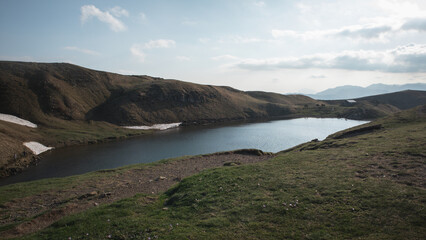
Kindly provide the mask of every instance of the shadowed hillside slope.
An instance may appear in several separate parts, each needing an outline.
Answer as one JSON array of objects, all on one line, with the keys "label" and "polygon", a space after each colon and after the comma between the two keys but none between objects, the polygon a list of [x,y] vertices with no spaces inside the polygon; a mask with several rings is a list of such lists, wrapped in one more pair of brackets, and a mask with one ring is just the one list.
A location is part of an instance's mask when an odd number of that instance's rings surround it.
[{"label": "shadowed hillside slope", "polygon": [[250,94],[228,87],[208,86],[173,80],[168,80],[146,76],[127,76],[111,73],[92,70],[70,64],[60,63],[42,63],[0,62],[0,112],[15,115],[34,122],[48,125],[51,117],[67,120],[99,120],[121,125],[130,125],[175,122],[207,121],[209,122],[273,117],[290,115],[296,113],[296,108],[307,103],[319,103],[306,96],[282,96],[275,99],[267,98],[254,94]]},{"label": "shadowed hillside slope", "polygon": [[318,101],[302,95],[285,95],[258,91],[246,92],[227,87],[203,85],[174,80],[168,80],[146,76],[129,76],[93,70],[65,63],[40,63],[8,62],[2,61],[0,65],[0,113],[12,114],[39,124],[50,126],[56,121],[61,120],[94,121],[105,121],[118,125],[148,125],[156,123],[184,122],[188,124],[194,124],[241,120],[299,117],[342,117],[358,119],[371,119],[387,115],[409,107],[425,104],[426,92],[422,91],[413,91],[403,92],[396,95],[391,94],[380,97],[371,97],[360,99],[363,104],[354,106],[341,104],[343,101]]},{"label": "shadowed hillside slope", "polygon": [[365,101],[375,105],[382,105],[386,104],[394,106],[402,110],[404,110],[415,107],[419,105],[426,105],[426,91],[421,91],[407,90],[399,92],[392,93],[379,95],[360,98],[356,100],[363,102]]}]

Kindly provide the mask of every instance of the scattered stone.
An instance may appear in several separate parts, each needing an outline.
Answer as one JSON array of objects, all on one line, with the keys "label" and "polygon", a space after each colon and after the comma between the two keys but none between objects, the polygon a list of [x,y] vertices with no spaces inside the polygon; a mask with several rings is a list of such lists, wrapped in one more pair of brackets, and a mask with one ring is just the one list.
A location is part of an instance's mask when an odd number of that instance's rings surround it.
[{"label": "scattered stone", "polygon": [[92,191],[94,192],[84,194],[77,198],[80,200],[91,197],[95,196],[99,193],[96,191]]},{"label": "scattered stone", "polygon": [[165,178],[167,177],[161,176],[157,178],[156,181],[160,180],[164,180],[168,178]]},{"label": "scattered stone", "polygon": [[168,207],[164,207],[164,208],[161,209],[163,210],[168,210]]},{"label": "scattered stone", "polygon": [[111,192],[108,192],[100,194],[99,198],[104,198],[112,195],[112,193]]},{"label": "scattered stone", "polygon": [[95,206],[99,206],[99,203],[95,202],[94,205]]},{"label": "scattered stone", "polygon": [[226,162],[222,165],[225,166],[237,166],[242,164],[239,162]]}]

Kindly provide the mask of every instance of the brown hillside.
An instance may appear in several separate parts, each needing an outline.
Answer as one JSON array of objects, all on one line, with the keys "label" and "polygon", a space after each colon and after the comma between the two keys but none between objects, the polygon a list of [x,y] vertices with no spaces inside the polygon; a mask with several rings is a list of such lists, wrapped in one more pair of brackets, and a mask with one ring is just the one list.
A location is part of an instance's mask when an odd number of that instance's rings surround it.
[{"label": "brown hillside", "polygon": [[299,107],[306,103],[313,103],[318,102],[305,96],[287,96],[276,94],[256,92],[247,93],[227,87],[202,85],[174,80],[167,80],[145,76],[128,76],[92,70],[70,64],[60,63],[42,63],[0,62],[0,112],[16,115],[37,123],[49,125],[51,117],[66,120],[99,120],[121,125],[134,125],[185,121],[190,122],[205,121],[209,122],[273,117],[290,115],[296,112],[295,108]]},{"label": "brown hillside", "polygon": [[407,91],[396,92],[392,93],[365,97],[357,99],[359,101],[366,101],[377,106],[381,104],[386,104],[394,106],[402,110],[404,110],[415,107],[421,105],[426,105],[426,91],[405,90]]}]

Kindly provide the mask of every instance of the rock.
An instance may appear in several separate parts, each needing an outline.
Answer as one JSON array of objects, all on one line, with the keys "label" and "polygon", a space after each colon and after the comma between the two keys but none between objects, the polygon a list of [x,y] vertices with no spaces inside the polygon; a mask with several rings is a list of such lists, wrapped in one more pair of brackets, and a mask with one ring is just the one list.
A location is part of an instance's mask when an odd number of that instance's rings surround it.
[{"label": "rock", "polygon": [[100,194],[99,198],[104,198],[110,196],[111,196],[112,193],[111,192],[108,192]]},{"label": "rock", "polygon": [[99,193],[96,191],[92,191],[92,192],[82,195],[79,197],[77,198],[80,200],[91,197],[95,196]]},{"label": "rock", "polygon": [[222,165],[225,166],[237,166],[242,164],[239,162],[226,162]]}]

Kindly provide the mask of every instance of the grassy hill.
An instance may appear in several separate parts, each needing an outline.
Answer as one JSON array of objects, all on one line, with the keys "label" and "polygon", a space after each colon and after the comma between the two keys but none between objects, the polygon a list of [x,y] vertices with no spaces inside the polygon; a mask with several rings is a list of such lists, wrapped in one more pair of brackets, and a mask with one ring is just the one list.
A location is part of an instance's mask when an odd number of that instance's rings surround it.
[{"label": "grassy hill", "polygon": [[[184,179],[165,192],[157,194],[141,194],[66,217],[46,229],[21,239],[97,239],[101,238],[122,239],[284,239],[424,239],[426,235],[425,183],[426,131],[426,105],[331,135],[323,141],[309,142],[279,153],[271,159],[260,163],[214,168]],[[9,202],[18,203],[32,195],[42,197],[58,190],[61,194],[76,185],[93,184],[94,179],[110,176],[127,176],[127,171],[148,167],[153,164],[145,164],[104,172],[63,179],[25,183],[0,188],[2,211],[7,214]],[[14,226],[2,226],[0,230],[9,231]],[[178,160],[168,160],[171,164],[186,160],[182,158]],[[64,210],[69,206],[66,201],[61,203]],[[47,210],[46,215],[51,216]]]},{"label": "grassy hill", "polygon": [[87,120],[105,121],[120,125],[142,125],[158,123],[206,121],[208,122],[265,118],[273,116],[284,116],[296,113],[296,108],[311,103],[321,103],[308,97],[302,96],[287,96],[281,101],[272,101],[228,87],[222,87],[196,84],[174,80],[168,80],[146,76],[128,76],[92,70],[70,64],[60,63],[42,63],[0,62],[0,112],[16,115],[39,124],[49,125],[52,118],[67,120]]}]

